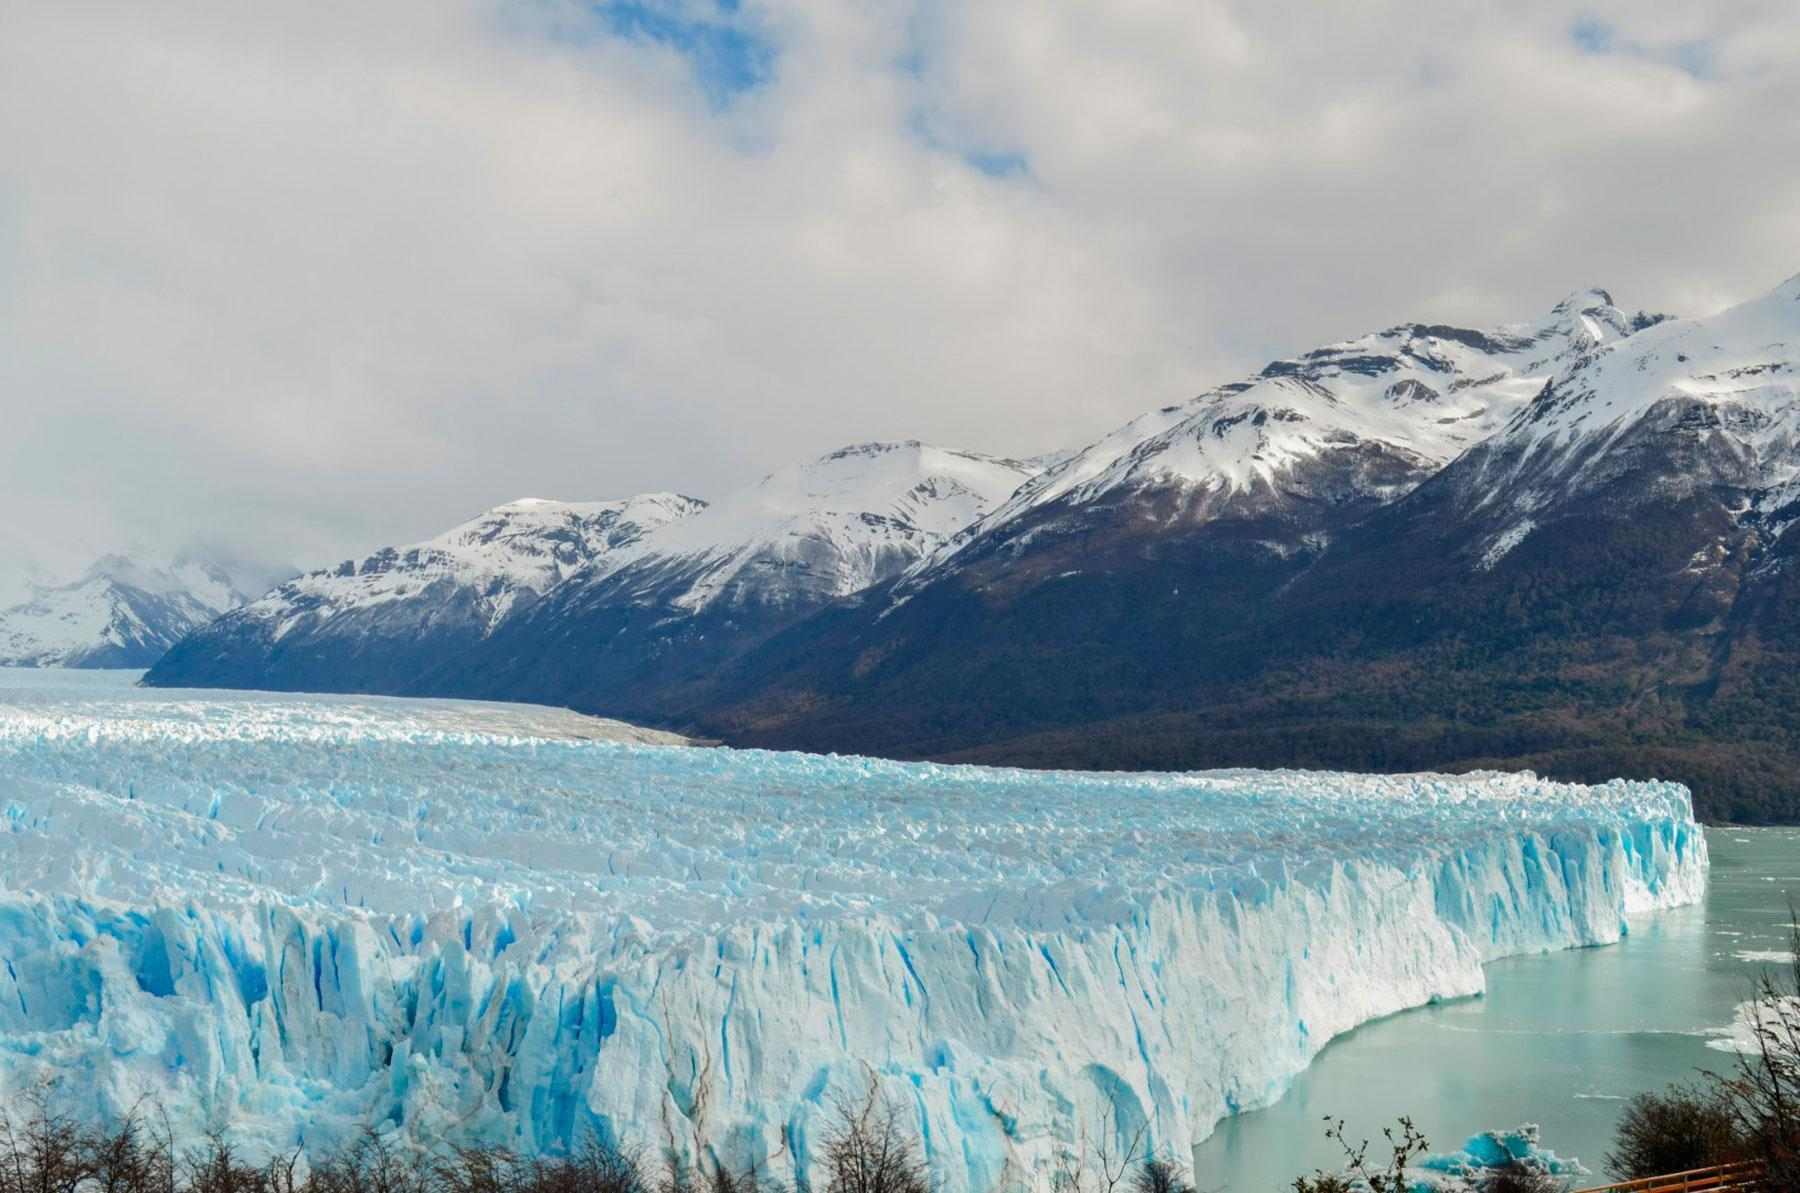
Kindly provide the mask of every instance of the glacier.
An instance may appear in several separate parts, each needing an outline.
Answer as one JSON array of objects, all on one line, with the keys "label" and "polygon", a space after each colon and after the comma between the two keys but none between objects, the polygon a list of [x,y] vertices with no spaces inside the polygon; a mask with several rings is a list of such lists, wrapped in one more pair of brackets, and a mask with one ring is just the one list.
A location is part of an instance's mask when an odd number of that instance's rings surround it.
[{"label": "glacier", "polygon": [[707,748],[558,710],[459,702],[132,688],[128,676],[0,674],[0,1097],[43,1083],[89,1116],[159,1104],[183,1127],[227,1127],[246,1149],[331,1146],[368,1127],[424,1142],[455,1139],[555,1152],[594,1137],[736,1167],[754,1162],[804,1182],[837,1100],[876,1087],[913,1115],[936,1181],[949,1193],[1036,1183],[1068,1152],[1100,1140],[1180,1157],[1224,1116],[1269,1103],[1334,1035],[1409,1006],[1481,992],[1484,962],[1509,954],[1617,941],[1632,915],[1698,899],[1708,858],[1685,788],[1660,782],[1565,785],[1522,774],[1372,776],[1246,771],[1169,774],[1054,773]]}]

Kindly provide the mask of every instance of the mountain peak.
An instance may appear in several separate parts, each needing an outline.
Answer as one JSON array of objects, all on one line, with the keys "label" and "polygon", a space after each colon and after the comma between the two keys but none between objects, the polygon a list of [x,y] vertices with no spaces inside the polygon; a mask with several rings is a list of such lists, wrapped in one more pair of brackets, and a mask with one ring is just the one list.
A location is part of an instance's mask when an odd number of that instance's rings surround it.
[{"label": "mountain peak", "polygon": [[80,574],[76,582],[81,583],[97,578],[110,579],[143,587],[149,567],[122,553],[113,552],[102,555]]},{"label": "mountain peak", "polygon": [[1546,319],[1483,330],[1433,323],[1405,323],[1272,362],[1252,377],[1219,386],[1187,403],[1142,416],[1088,447],[1054,462],[986,517],[911,570],[908,586],[939,566],[1004,545],[1048,516],[1066,528],[1084,523],[1049,512],[1093,509],[1097,518],[1119,500],[1141,501],[1156,493],[1176,518],[1194,524],[1220,518],[1270,515],[1303,517],[1302,507],[1348,509],[1395,499],[1466,449],[1502,428],[1565,363],[1632,334],[1635,326],[1602,289],[1571,293]]},{"label": "mountain peak", "polygon": [[[651,567],[691,576],[681,591],[669,597],[670,604],[694,610],[719,600],[763,599],[764,589],[799,583],[831,597],[849,594],[895,573],[1010,496],[1037,471],[1032,465],[912,440],[855,443],[778,471],[722,499],[694,517],[670,524],[645,537],[639,551]],[[755,578],[763,575],[784,578],[771,585]]]},{"label": "mountain peak", "polygon": [[1773,290],[1704,318],[1634,320],[1635,332],[1568,361],[1506,428],[1480,447],[1484,470],[1471,485],[1490,506],[1531,514],[1551,500],[1569,500],[1606,489],[1620,478],[1644,470],[1646,460],[1675,461],[1661,492],[1721,485],[1757,494],[1738,514],[1765,506],[1784,508],[1791,499],[1785,489],[1800,473],[1800,382],[1800,304],[1800,277]]},{"label": "mountain peak", "polygon": [[1661,318],[1641,315],[1635,319],[1615,305],[1612,295],[1605,289],[1591,288],[1571,293],[1553,307],[1541,334],[1568,338],[1576,351],[1583,351],[1626,337]]},{"label": "mountain peak", "polygon": [[1556,313],[1583,312],[1597,308],[1614,307],[1614,300],[1609,291],[1601,288],[1590,288],[1572,292],[1551,309]]},{"label": "mountain peak", "polygon": [[861,456],[877,456],[900,451],[921,449],[927,446],[917,439],[877,440],[848,445],[827,453],[820,458],[821,461],[853,458]]},{"label": "mountain peak", "polygon": [[39,667],[93,667],[138,668],[149,666],[173,643],[244,600],[244,596],[193,566],[149,564],[117,552],[99,557],[71,581],[59,584],[33,584],[30,598],[0,612],[0,665]]}]

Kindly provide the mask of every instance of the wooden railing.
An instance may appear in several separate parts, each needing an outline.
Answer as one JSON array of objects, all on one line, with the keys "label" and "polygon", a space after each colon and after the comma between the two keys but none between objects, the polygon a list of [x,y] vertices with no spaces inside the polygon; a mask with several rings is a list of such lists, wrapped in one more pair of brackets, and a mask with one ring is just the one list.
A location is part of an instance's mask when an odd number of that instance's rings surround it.
[{"label": "wooden railing", "polygon": [[1764,1186],[1765,1166],[1759,1161],[1746,1161],[1684,1172],[1657,1176],[1581,1190],[1577,1193],[1731,1193],[1735,1191],[1763,1190]]}]

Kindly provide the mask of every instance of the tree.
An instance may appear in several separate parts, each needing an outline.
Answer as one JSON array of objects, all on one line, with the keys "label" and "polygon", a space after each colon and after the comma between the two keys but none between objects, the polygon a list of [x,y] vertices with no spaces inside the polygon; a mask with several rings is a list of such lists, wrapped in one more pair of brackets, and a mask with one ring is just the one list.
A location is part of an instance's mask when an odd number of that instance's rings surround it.
[{"label": "tree", "polygon": [[1144,1161],[1137,1169],[1131,1182],[1131,1193],[1196,1193],[1185,1172],[1171,1160],[1153,1158]]},{"label": "tree", "polygon": [[907,1123],[901,1107],[892,1099],[883,1096],[872,1077],[864,1098],[839,1101],[836,1106],[836,1121],[825,1137],[822,1156],[826,1172],[826,1193],[931,1193],[929,1179],[918,1138]]}]

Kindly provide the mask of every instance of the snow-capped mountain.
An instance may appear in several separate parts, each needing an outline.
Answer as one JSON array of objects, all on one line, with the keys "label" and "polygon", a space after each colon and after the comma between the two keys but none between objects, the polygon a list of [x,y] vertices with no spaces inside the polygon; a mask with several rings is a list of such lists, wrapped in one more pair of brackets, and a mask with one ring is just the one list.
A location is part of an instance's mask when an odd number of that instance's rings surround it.
[{"label": "snow-capped mountain", "polygon": [[1255,374],[1137,419],[1081,450],[1020,462],[899,443],[856,447],[798,466],[546,577],[527,600],[461,583],[462,603],[438,608],[399,598],[363,575],[418,566],[405,552],[339,577],[352,610],[325,617],[290,597],[279,611],[317,633],[237,614],[181,644],[152,675],[155,681],[532,699],[667,725],[738,744],[1075,766],[1295,765],[1360,769],[1525,765],[1579,780],[1654,773],[1694,782],[1708,812],[1751,818],[1800,808],[1800,565],[1800,348],[1800,278],[1708,319],[1629,316],[1602,290],[1578,292],[1536,321],[1483,330],[1413,322],[1273,362]]},{"label": "snow-capped mountain", "polygon": [[489,632],[523,602],[529,602],[580,570],[613,566],[650,532],[702,510],[705,502],[671,493],[651,493],[620,501],[573,503],[526,497],[497,507],[430,540],[405,548],[385,548],[359,562],[347,560],[336,568],[299,577],[246,610],[245,617],[270,619],[276,641],[299,629],[319,629],[336,619],[379,608],[410,604],[422,618],[452,602],[466,602],[483,632]]},{"label": "snow-capped mountain", "polygon": [[1671,320],[1569,363],[1501,431],[1481,444],[1444,482],[1459,494],[1458,520],[1486,531],[1479,566],[1491,567],[1560,509],[1607,503],[1710,499],[1731,527],[1695,566],[1720,563],[1729,553],[1724,544],[1744,533],[1756,533],[1763,551],[1800,516],[1800,280],[1799,275],[1772,292],[1707,318]]},{"label": "snow-capped mountain", "polygon": [[1033,471],[1022,463],[905,442],[853,446],[774,474],[709,506],[691,498],[658,493],[610,503],[514,502],[414,548],[388,548],[364,560],[299,578],[179,644],[146,677],[152,684],[508,695],[531,689],[541,698],[642,714],[640,685],[622,679],[650,660],[687,671],[838,598],[893,578],[1014,491]]},{"label": "snow-capped mountain", "polygon": [[[877,600],[867,619],[837,618],[816,642],[793,635],[744,665],[709,728],[728,737],[752,731],[777,744],[929,754],[987,737],[1131,710],[1230,669],[1253,667],[1270,643],[1226,644],[1226,639],[1264,615],[1272,598],[1316,566],[1355,526],[1417,489],[1456,456],[1505,427],[1556,374],[1660,322],[1655,316],[1625,314],[1603,290],[1575,292],[1536,321],[1480,329],[1410,322],[1270,363],[1255,374],[1143,416],[1046,467],[1001,504],[922,560]],[[905,672],[906,695],[890,694],[897,707],[931,709],[939,686],[967,691],[980,707],[931,717],[931,737],[895,717],[839,719],[838,703]],[[833,725],[830,739],[786,730],[815,717]]]},{"label": "snow-capped mountain", "polygon": [[297,577],[188,638],[152,669],[146,682],[324,690],[388,691],[454,652],[484,638],[573,573],[605,569],[626,558],[646,534],[705,508],[702,501],[669,493],[651,493],[618,501],[575,503],[528,498],[501,505],[438,536],[412,546],[383,548],[368,557]]},{"label": "snow-capped mountain", "polygon": [[1084,539],[1096,521],[1114,522],[1122,508],[1154,534],[1214,521],[1260,519],[1273,539],[1295,549],[1311,534],[1313,546],[1336,523],[1404,495],[1465,449],[1493,434],[1537,395],[1551,375],[1656,320],[1624,314],[1603,290],[1572,294],[1542,320],[1485,331],[1413,322],[1271,363],[1255,376],[1211,390],[1185,403],[1146,414],[1042,472],[996,510],[918,566],[911,581],[1000,552],[1010,561],[1059,539]]},{"label": "snow-capped mountain", "polygon": [[905,441],[855,445],[783,470],[714,503],[701,513],[646,536],[624,563],[575,575],[478,650],[469,651],[427,675],[418,690],[516,698],[529,691],[542,699],[632,718],[677,719],[692,685],[704,686],[726,661],[820,609],[894,579],[1008,496],[1034,474],[1032,464]]},{"label": "snow-capped mountain", "polygon": [[[1271,366],[1257,379],[1141,421],[1041,477],[905,580],[883,607],[786,636],[737,665],[696,727],[737,743],[1086,766],[1292,765],[1379,769],[1513,765],[1579,778],[1657,774],[1689,781],[1708,814],[1745,819],[1800,815],[1800,730],[1794,678],[1800,667],[1800,483],[1800,278],[1705,319],[1624,318],[1601,291],[1577,296],[1537,327],[1480,335],[1408,327]],[[1432,341],[1479,354],[1433,369],[1417,362],[1446,356]],[[1277,393],[1306,421],[1276,420]],[[1245,451],[1226,450],[1264,415]],[[1301,401],[1289,379],[1312,381]],[[1262,394],[1256,410],[1232,404]]]},{"label": "snow-capped mountain", "polygon": [[256,582],[210,561],[189,556],[164,565],[147,564],[119,555],[104,556],[74,580],[63,584],[36,585],[27,599],[0,612],[0,666],[114,668],[146,668],[178,640],[256,595],[247,588]]},{"label": "snow-capped mountain", "polygon": [[714,606],[800,606],[858,592],[909,569],[1012,494],[1034,475],[1032,464],[908,442],[858,444],[781,471],[646,539],[628,566],[612,574],[591,573],[581,578],[584,585],[606,584],[608,595],[693,612]]}]

